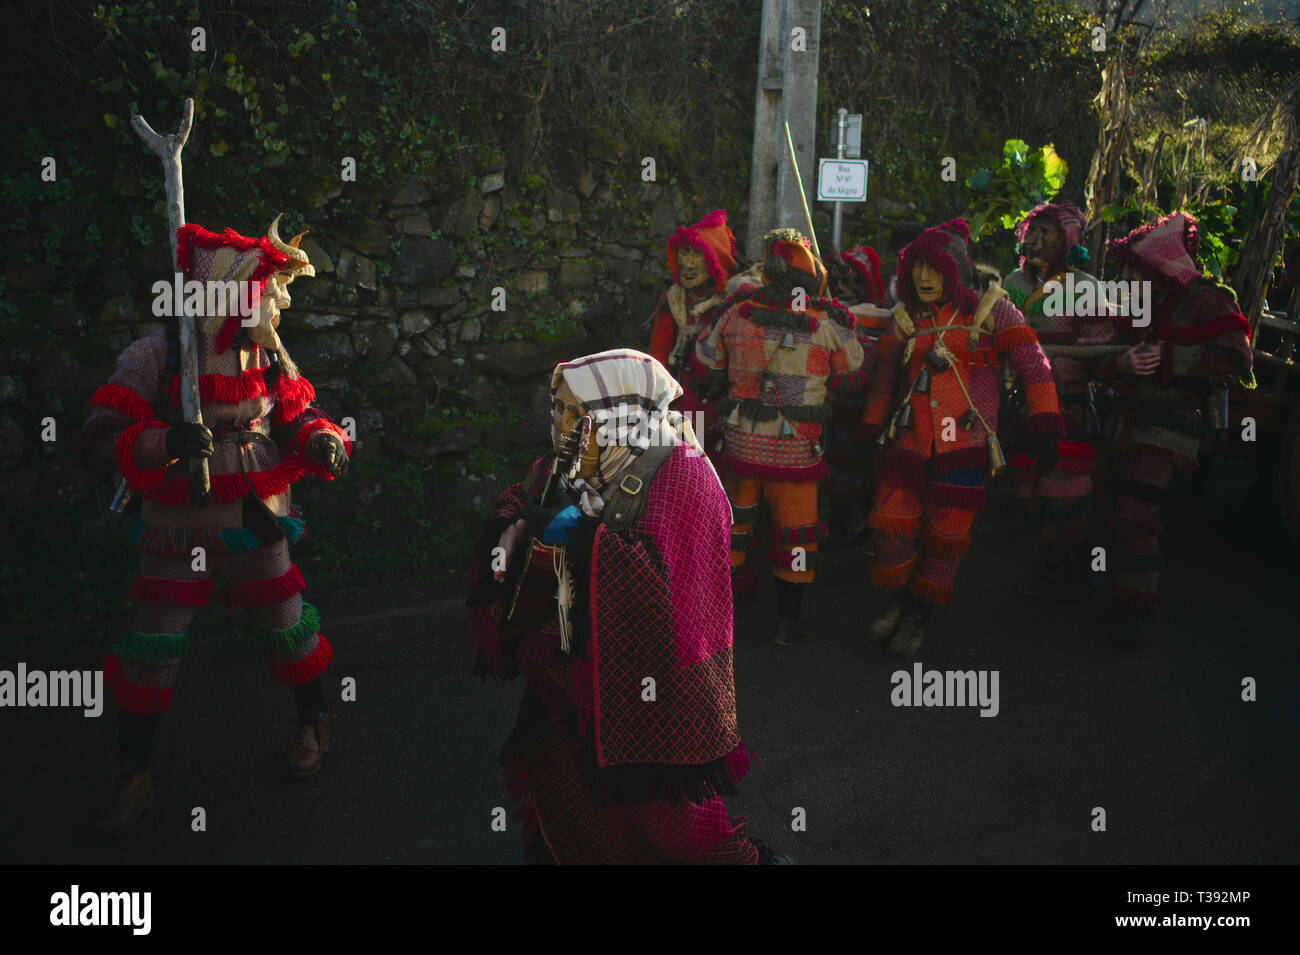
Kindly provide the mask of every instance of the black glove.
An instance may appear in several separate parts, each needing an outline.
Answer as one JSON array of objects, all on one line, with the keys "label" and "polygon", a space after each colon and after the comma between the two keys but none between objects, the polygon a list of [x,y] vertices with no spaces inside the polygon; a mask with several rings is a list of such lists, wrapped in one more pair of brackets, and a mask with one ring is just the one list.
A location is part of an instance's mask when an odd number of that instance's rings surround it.
[{"label": "black glove", "polygon": [[348,466],[348,457],[343,441],[336,435],[328,431],[317,431],[310,440],[308,447],[308,454],[326,467],[334,478],[340,478],[346,473]]},{"label": "black glove", "polygon": [[215,452],[212,432],[204,424],[186,422],[169,427],[165,437],[165,446],[169,459],[181,459],[208,458]]},{"label": "black glove", "polygon": [[530,534],[540,539],[552,520],[568,505],[565,501],[554,506],[542,507],[540,503],[540,495],[534,494],[529,496],[527,500],[525,518],[528,524]]},{"label": "black glove", "polygon": [[1057,435],[1049,433],[1035,436],[1033,440],[1033,455],[1040,470],[1046,471],[1055,467],[1059,460],[1059,448]]}]

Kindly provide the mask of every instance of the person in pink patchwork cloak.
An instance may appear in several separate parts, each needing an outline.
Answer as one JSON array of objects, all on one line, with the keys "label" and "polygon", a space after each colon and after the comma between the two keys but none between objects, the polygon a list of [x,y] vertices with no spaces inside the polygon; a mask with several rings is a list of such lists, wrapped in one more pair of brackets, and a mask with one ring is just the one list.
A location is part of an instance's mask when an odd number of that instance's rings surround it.
[{"label": "person in pink patchwork cloak", "polygon": [[[777,858],[746,835],[744,819],[732,821],[721,796],[734,792],[750,763],[738,731],[733,677],[732,600],[728,557],[732,517],[726,494],[687,417],[668,408],[682,390],[662,363],[641,352],[619,348],[560,364],[552,374],[552,430],[556,445],[586,415],[594,420],[593,438],[582,455],[560,472],[555,500],[539,498],[556,459],[539,458],[525,478],[499,495],[470,575],[469,615],[480,676],[524,677],[527,686],[516,727],[501,752],[506,780],[524,827],[525,861],[537,863],[755,863]],[[544,597],[527,611],[520,596],[539,584]]]}]

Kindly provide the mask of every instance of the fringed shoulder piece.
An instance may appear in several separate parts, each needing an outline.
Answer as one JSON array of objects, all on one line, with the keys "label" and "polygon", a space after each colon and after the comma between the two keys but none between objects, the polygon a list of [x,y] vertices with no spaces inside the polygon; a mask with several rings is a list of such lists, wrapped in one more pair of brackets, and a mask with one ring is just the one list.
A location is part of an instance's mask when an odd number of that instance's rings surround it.
[{"label": "fringed shoulder piece", "polygon": [[981,298],[971,325],[969,335],[969,344],[972,349],[976,347],[981,332],[987,331],[992,335],[994,328],[994,322],[993,309],[998,301],[1008,297],[1008,293],[996,279],[991,281]]},{"label": "fringed shoulder piece", "polygon": [[915,333],[915,325],[905,305],[900,303],[893,308],[894,337],[900,341],[905,340]]}]

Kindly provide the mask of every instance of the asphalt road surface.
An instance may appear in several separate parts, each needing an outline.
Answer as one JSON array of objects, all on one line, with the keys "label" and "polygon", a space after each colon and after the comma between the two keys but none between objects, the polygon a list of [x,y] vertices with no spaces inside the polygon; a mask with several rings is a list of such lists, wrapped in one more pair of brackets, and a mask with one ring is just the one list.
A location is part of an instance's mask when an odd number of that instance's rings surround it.
[{"label": "asphalt road surface", "polygon": [[[1293,863],[1300,861],[1297,672],[1295,549],[1279,530],[1274,501],[1227,468],[1205,495],[1176,494],[1167,511],[1165,587],[1157,643],[1135,653],[1114,650],[1080,604],[1020,599],[1014,585],[1034,570],[1034,539],[1005,487],[992,495],[958,579],[955,599],[932,618],[919,660],[926,669],[999,671],[998,715],[981,718],[977,708],[904,708],[891,705],[891,673],[911,666],[886,660],[862,633],[884,604],[857,549],[833,553],[805,605],[818,633],[808,645],[783,650],[770,642],[775,596],[762,591],[737,607],[736,679],[742,735],[761,760],[730,805],[748,818],[750,831],[803,863]],[[518,863],[519,831],[492,831],[493,809],[507,804],[494,756],[512,726],[522,684],[479,683],[472,675],[460,576],[363,586],[344,594],[311,593],[337,650],[331,679],[355,678],[357,701],[335,705],[334,745],[319,776],[294,783],[277,779],[278,758],[293,732],[292,699],[222,625],[191,654],[159,734],[153,765],[158,804],[124,840],[97,842],[88,823],[111,766],[115,720],[55,709],[0,710],[0,861],[15,863]],[[28,667],[92,666],[52,647],[27,657]],[[1246,676],[1257,681],[1257,701],[1241,700]],[[205,809],[206,832],[191,830],[194,808]],[[794,832],[795,809],[803,809],[807,830]],[[1105,810],[1105,831],[1094,831],[1095,808]]]}]

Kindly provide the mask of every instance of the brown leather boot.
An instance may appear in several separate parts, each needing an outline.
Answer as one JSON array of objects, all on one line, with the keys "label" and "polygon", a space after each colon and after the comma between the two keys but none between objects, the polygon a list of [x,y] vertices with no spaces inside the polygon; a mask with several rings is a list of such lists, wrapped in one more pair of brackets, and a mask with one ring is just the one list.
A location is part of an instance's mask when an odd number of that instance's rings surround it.
[{"label": "brown leather boot", "polygon": [[330,740],[330,729],[328,717],[301,724],[296,736],[285,756],[284,763],[284,773],[291,778],[304,778],[312,776],[320,770],[323,760],[323,755],[328,751]]},{"label": "brown leather boot", "polygon": [[914,610],[905,615],[897,631],[890,639],[884,649],[884,656],[893,659],[909,659],[914,658],[924,640],[923,617]]},{"label": "brown leather boot", "polygon": [[887,608],[868,628],[867,637],[870,642],[883,642],[889,640],[898,631],[908,607],[903,599],[896,599],[891,601]]},{"label": "brown leather boot", "polygon": [[121,765],[110,777],[108,791],[97,812],[94,822],[95,831],[101,836],[110,837],[123,835],[132,830],[143,812],[153,806],[154,792],[150,775],[147,770],[137,771]]}]

